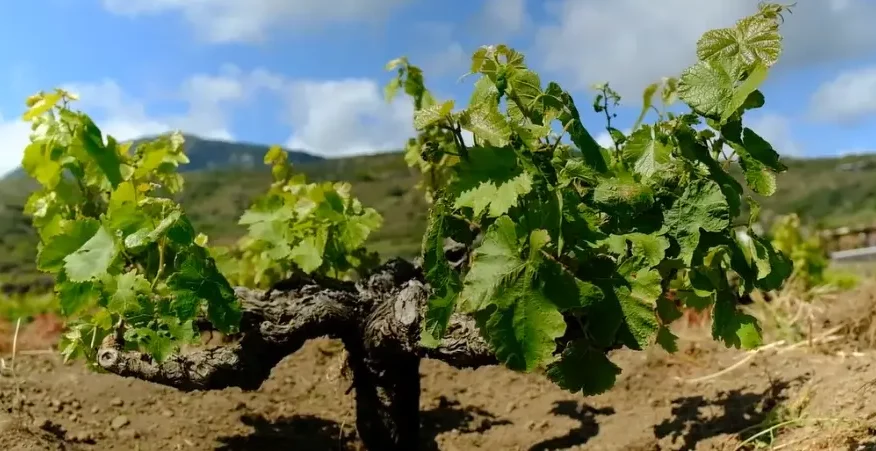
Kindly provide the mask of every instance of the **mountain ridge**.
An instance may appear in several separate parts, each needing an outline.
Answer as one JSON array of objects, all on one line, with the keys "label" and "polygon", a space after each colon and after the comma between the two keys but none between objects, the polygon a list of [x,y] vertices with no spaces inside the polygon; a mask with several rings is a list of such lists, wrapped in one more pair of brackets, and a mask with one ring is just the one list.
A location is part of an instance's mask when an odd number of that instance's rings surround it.
[{"label": "mountain ridge", "polygon": [[[263,158],[271,145],[242,141],[232,141],[202,137],[194,134],[183,133],[185,151],[190,163],[180,166],[179,172],[190,172],[208,170],[215,170],[227,168],[254,169],[262,166]],[[325,157],[318,156],[303,150],[283,148],[289,155],[289,161],[294,164],[300,164],[324,161]],[[27,175],[21,166],[0,177],[0,180],[19,177]],[[154,139],[161,135],[150,135],[130,140],[134,146]]]}]

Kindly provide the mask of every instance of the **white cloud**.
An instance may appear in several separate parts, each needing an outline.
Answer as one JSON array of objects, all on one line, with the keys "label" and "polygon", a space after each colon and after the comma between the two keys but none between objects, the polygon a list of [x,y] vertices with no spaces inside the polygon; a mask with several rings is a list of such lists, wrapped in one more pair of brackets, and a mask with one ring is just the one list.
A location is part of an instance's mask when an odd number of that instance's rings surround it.
[{"label": "white cloud", "polygon": [[391,103],[384,101],[382,88],[370,79],[348,79],[336,81],[291,81],[284,90],[287,103],[287,119],[295,132],[288,140],[287,147],[306,150],[326,156],[336,156],[367,153],[400,148],[414,132],[412,125],[413,107],[404,96]]},{"label": "white cloud", "polygon": [[[108,79],[92,83],[70,83],[63,86],[81,97],[74,107],[91,115],[104,133],[125,140],[177,130],[209,138],[234,140],[230,122],[235,107],[253,99],[259,93],[269,92],[282,103],[282,118],[292,131],[286,143],[287,147],[304,150],[329,157],[377,152],[401,148],[407,139],[415,134],[412,125],[413,108],[408,98],[402,95],[390,104],[384,100],[382,87],[370,79],[349,79],[329,81],[313,81],[291,80],[264,70],[245,72],[233,66],[226,66],[216,75],[195,74],[181,83],[173,98],[187,104],[182,114],[153,114],[148,109],[149,103],[127,93],[117,82]],[[5,123],[0,115],[0,174],[19,166],[22,151],[28,142],[29,125],[23,121],[7,119]]]},{"label": "white cloud", "polygon": [[[417,51],[413,58],[412,63],[421,67],[428,78],[446,76],[459,77],[466,73],[470,65],[470,54],[454,36],[457,32],[455,24],[443,22],[434,22],[426,21],[417,24],[414,33],[416,42],[420,43]],[[422,59],[418,55],[423,54]]]},{"label": "white cloud", "polygon": [[[251,97],[257,89],[277,87],[277,81],[268,73],[261,71],[244,73],[233,67],[225,67],[220,75],[194,75],[183,82],[173,97],[184,102],[188,107],[183,114],[156,115],[148,113],[145,100],[136,98],[125,92],[116,81],[109,79],[88,83],[64,83],[63,88],[80,96],[80,100],[73,104],[72,108],[84,111],[92,117],[104,133],[122,141],[177,130],[209,138],[230,140],[234,138],[229,123],[232,106],[245,101]],[[22,120],[19,113],[0,116],[0,176],[19,166],[23,150],[29,141],[30,125]]]},{"label": "white cloud", "polygon": [[791,121],[788,117],[772,113],[768,113],[752,119],[746,125],[771,144],[778,153],[783,156],[803,157],[805,152],[793,134]]},{"label": "white cloud", "polygon": [[209,138],[231,140],[233,136],[230,130],[228,109],[225,104],[243,101],[243,90],[240,80],[219,76],[194,75],[183,82],[175,96],[187,104],[187,111],[183,114],[155,115],[147,113],[146,101],[129,96],[114,80],[107,80],[97,83],[78,83],[68,84],[65,89],[78,94],[81,100],[74,106],[92,116],[104,132],[120,140],[126,140],[163,133],[172,130],[178,130]]},{"label": "white cloud", "polygon": [[490,28],[495,33],[505,35],[515,34],[521,31],[531,22],[526,7],[526,0],[485,0],[481,19],[486,27]]},{"label": "white cloud", "polygon": [[[623,95],[637,97],[645,86],[663,76],[677,75],[694,60],[696,43],[702,33],[710,29],[731,26],[738,19],[755,11],[758,0],[665,0],[661,2],[636,0],[558,0],[548,4],[550,22],[541,25],[537,32],[533,55],[543,55],[541,62],[546,69],[565,74],[575,88],[588,88],[592,83],[608,81]],[[825,61],[845,59],[876,52],[876,27],[871,26],[876,13],[876,3],[868,0],[799,1],[792,14],[786,14],[783,29],[785,51],[779,64],[786,67],[810,65]]]},{"label": "white cloud", "polygon": [[[416,56],[414,62],[422,67],[428,77],[450,76],[456,78],[468,73],[471,62],[471,55],[478,46],[505,41],[511,36],[525,32],[533,23],[527,11],[527,0],[484,0],[481,9],[471,16],[456,23],[446,22],[423,21],[416,24],[415,29],[420,44],[416,52],[425,56],[421,59]],[[463,40],[470,44],[474,42],[470,47],[462,44]]]},{"label": "white cloud", "polygon": [[810,100],[810,114],[816,119],[831,122],[852,122],[866,116],[876,114],[876,66],[842,72],[833,79],[821,85],[812,96]]},{"label": "white cloud", "polygon": [[0,178],[18,167],[22,158],[24,148],[29,144],[30,125],[22,120],[18,115],[11,115],[5,116],[0,113]]},{"label": "white cloud", "polygon": [[173,128],[166,121],[159,118],[150,117],[147,113],[143,103],[125,93],[119,84],[113,80],[108,79],[93,83],[71,83],[64,85],[64,89],[79,96],[80,100],[73,104],[72,108],[82,110],[92,117],[104,133],[110,135],[119,140],[128,140],[148,135],[153,135],[165,132]]},{"label": "white cloud", "polygon": [[381,20],[410,0],[214,0],[102,0],[104,7],[110,12],[121,15],[130,16],[178,12],[191,24],[202,38],[211,42],[251,42],[265,39],[267,32],[273,29],[293,30],[310,29],[329,23]]},{"label": "white cloud", "polygon": [[[446,75],[457,77],[464,75],[469,70],[471,58],[469,52],[466,51],[459,42],[453,41],[448,44],[445,48],[430,54],[428,57],[423,59],[421,66],[427,77],[438,77]],[[415,60],[414,64],[418,64]]]}]

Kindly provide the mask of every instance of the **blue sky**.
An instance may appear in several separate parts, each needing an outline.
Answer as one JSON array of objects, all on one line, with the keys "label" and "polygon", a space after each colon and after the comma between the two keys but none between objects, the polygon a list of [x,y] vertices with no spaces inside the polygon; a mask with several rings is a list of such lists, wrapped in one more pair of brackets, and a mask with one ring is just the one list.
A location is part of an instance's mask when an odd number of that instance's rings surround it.
[{"label": "blue sky", "polygon": [[[403,99],[389,105],[382,98],[382,87],[392,75],[382,69],[388,60],[405,54],[427,71],[427,81],[439,96],[464,100],[472,79],[458,83],[471,52],[481,44],[507,43],[525,52],[532,68],[572,90],[580,104],[589,105],[593,94],[588,87],[598,81],[609,81],[626,97],[618,120],[620,129],[630,126],[638,110],[641,88],[663,76],[677,75],[692,60],[696,40],[704,30],[728,25],[755,9],[756,0],[452,0],[10,0],[5,6],[0,34],[0,141],[0,174],[18,165],[28,129],[19,119],[26,96],[41,89],[66,86],[82,96],[78,106],[93,116],[104,130],[123,140],[173,129],[207,136],[290,146],[330,157],[400,148],[412,131],[410,105]],[[800,0],[784,26],[786,52],[764,89],[768,105],[751,117],[752,126],[772,141],[781,153],[805,157],[876,151],[876,11],[873,0]],[[592,112],[586,119],[596,135],[603,122]]]}]

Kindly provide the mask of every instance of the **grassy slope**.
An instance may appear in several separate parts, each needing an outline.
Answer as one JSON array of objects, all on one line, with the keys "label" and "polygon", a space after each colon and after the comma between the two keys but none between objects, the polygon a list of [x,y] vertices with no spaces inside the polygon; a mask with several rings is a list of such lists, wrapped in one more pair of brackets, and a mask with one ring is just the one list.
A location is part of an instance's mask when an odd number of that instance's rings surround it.
[{"label": "grassy slope", "polygon": [[[372,237],[371,248],[386,256],[414,257],[419,250],[420,238],[425,228],[427,207],[420,192],[413,189],[419,178],[414,171],[406,166],[399,153],[320,161],[296,165],[295,168],[307,174],[309,180],[344,180],[352,183],[354,193],[364,204],[375,208],[384,215],[385,225]],[[253,200],[267,189],[270,183],[270,173],[265,170],[223,169],[225,170],[185,172],[186,186],[179,200],[199,232],[207,233],[213,243],[229,243],[246,231],[236,223],[238,218]],[[30,220],[20,212],[27,196],[37,186],[31,180],[17,177],[0,181],[0,284],[28,285],[35,273],[33,264],[36,236],[30,226]]]},{"label": "grassy slope", "polygon": [[[798,160],[788,161],[789,171],[778,178],[779,191],[771,198],[763,199],[765,220],[769,220],[770,214],[798,213],[808,223],[828,227],[859,224],[876,221],[876,156],[835,159]],[[385,226],[371,239],[371,247],[385,256],[411,257],[418,252],[420,238],[425,226],[426,207],[421,194],[413,188],[418,178],[404,163],[399,153],[321,161],[296,165],[297,169],[306,173],[311,180],[345,180],[353,184],[355,194],[367,205],[378,209],[385,218]],[[186,172],[187,185],[181,201],[199,231],[209,234],[213,242],[229,242],[244,231],[236,222],[242,211],[270,184],[270,175],[266,171],[246,170]],[[32,182],[19,179],[0,181],[0,277],[26,280],[32,274],[35,238],[29,226],[29,220],[21,214],[20,208],[33,186]],[[862,162],[864,167],[856,171],[839,171],[841,164]]]}]

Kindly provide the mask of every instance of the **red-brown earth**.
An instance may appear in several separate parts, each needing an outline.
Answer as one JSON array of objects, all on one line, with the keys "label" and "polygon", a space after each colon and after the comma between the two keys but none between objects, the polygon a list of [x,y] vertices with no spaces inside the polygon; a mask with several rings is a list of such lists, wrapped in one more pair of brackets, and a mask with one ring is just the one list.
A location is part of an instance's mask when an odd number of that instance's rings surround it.
[{"label": "red-brown earth", "polygon": [[[520,374],[496,367],[459,371],[435,360],[422,362],[422,450],[695,450],[772,449],[799,450],[876,450],[876,406],[874,330],[870,323],[876,303],[871,285],[829,301],[816,323],[812,343],[774,345],[754,355],[715,344],[708,337],[708,328],[684,328],[679,353],[620,351],[612,357],[624,369],[613,391],[587,398],[565,392],[538,374]],[[353,400],[342,372],[343,350],[336,342],[316,339],[281,363],[260,390],[245,393],[238,389],[184,394],[173,389],[113,375],[90,372],[80,363],[63,364],[56,352],[20,352],[10,369],[9,352],[14,325],[0,325],[0,354],[6,358],[0,379],[0,450],[362,450],[356,435]],[[45,349],[57,335],[58,323],[47,317],[23,327],[18,336],[19,349]],[[744,358],[748,361],[719,374]]]}]

